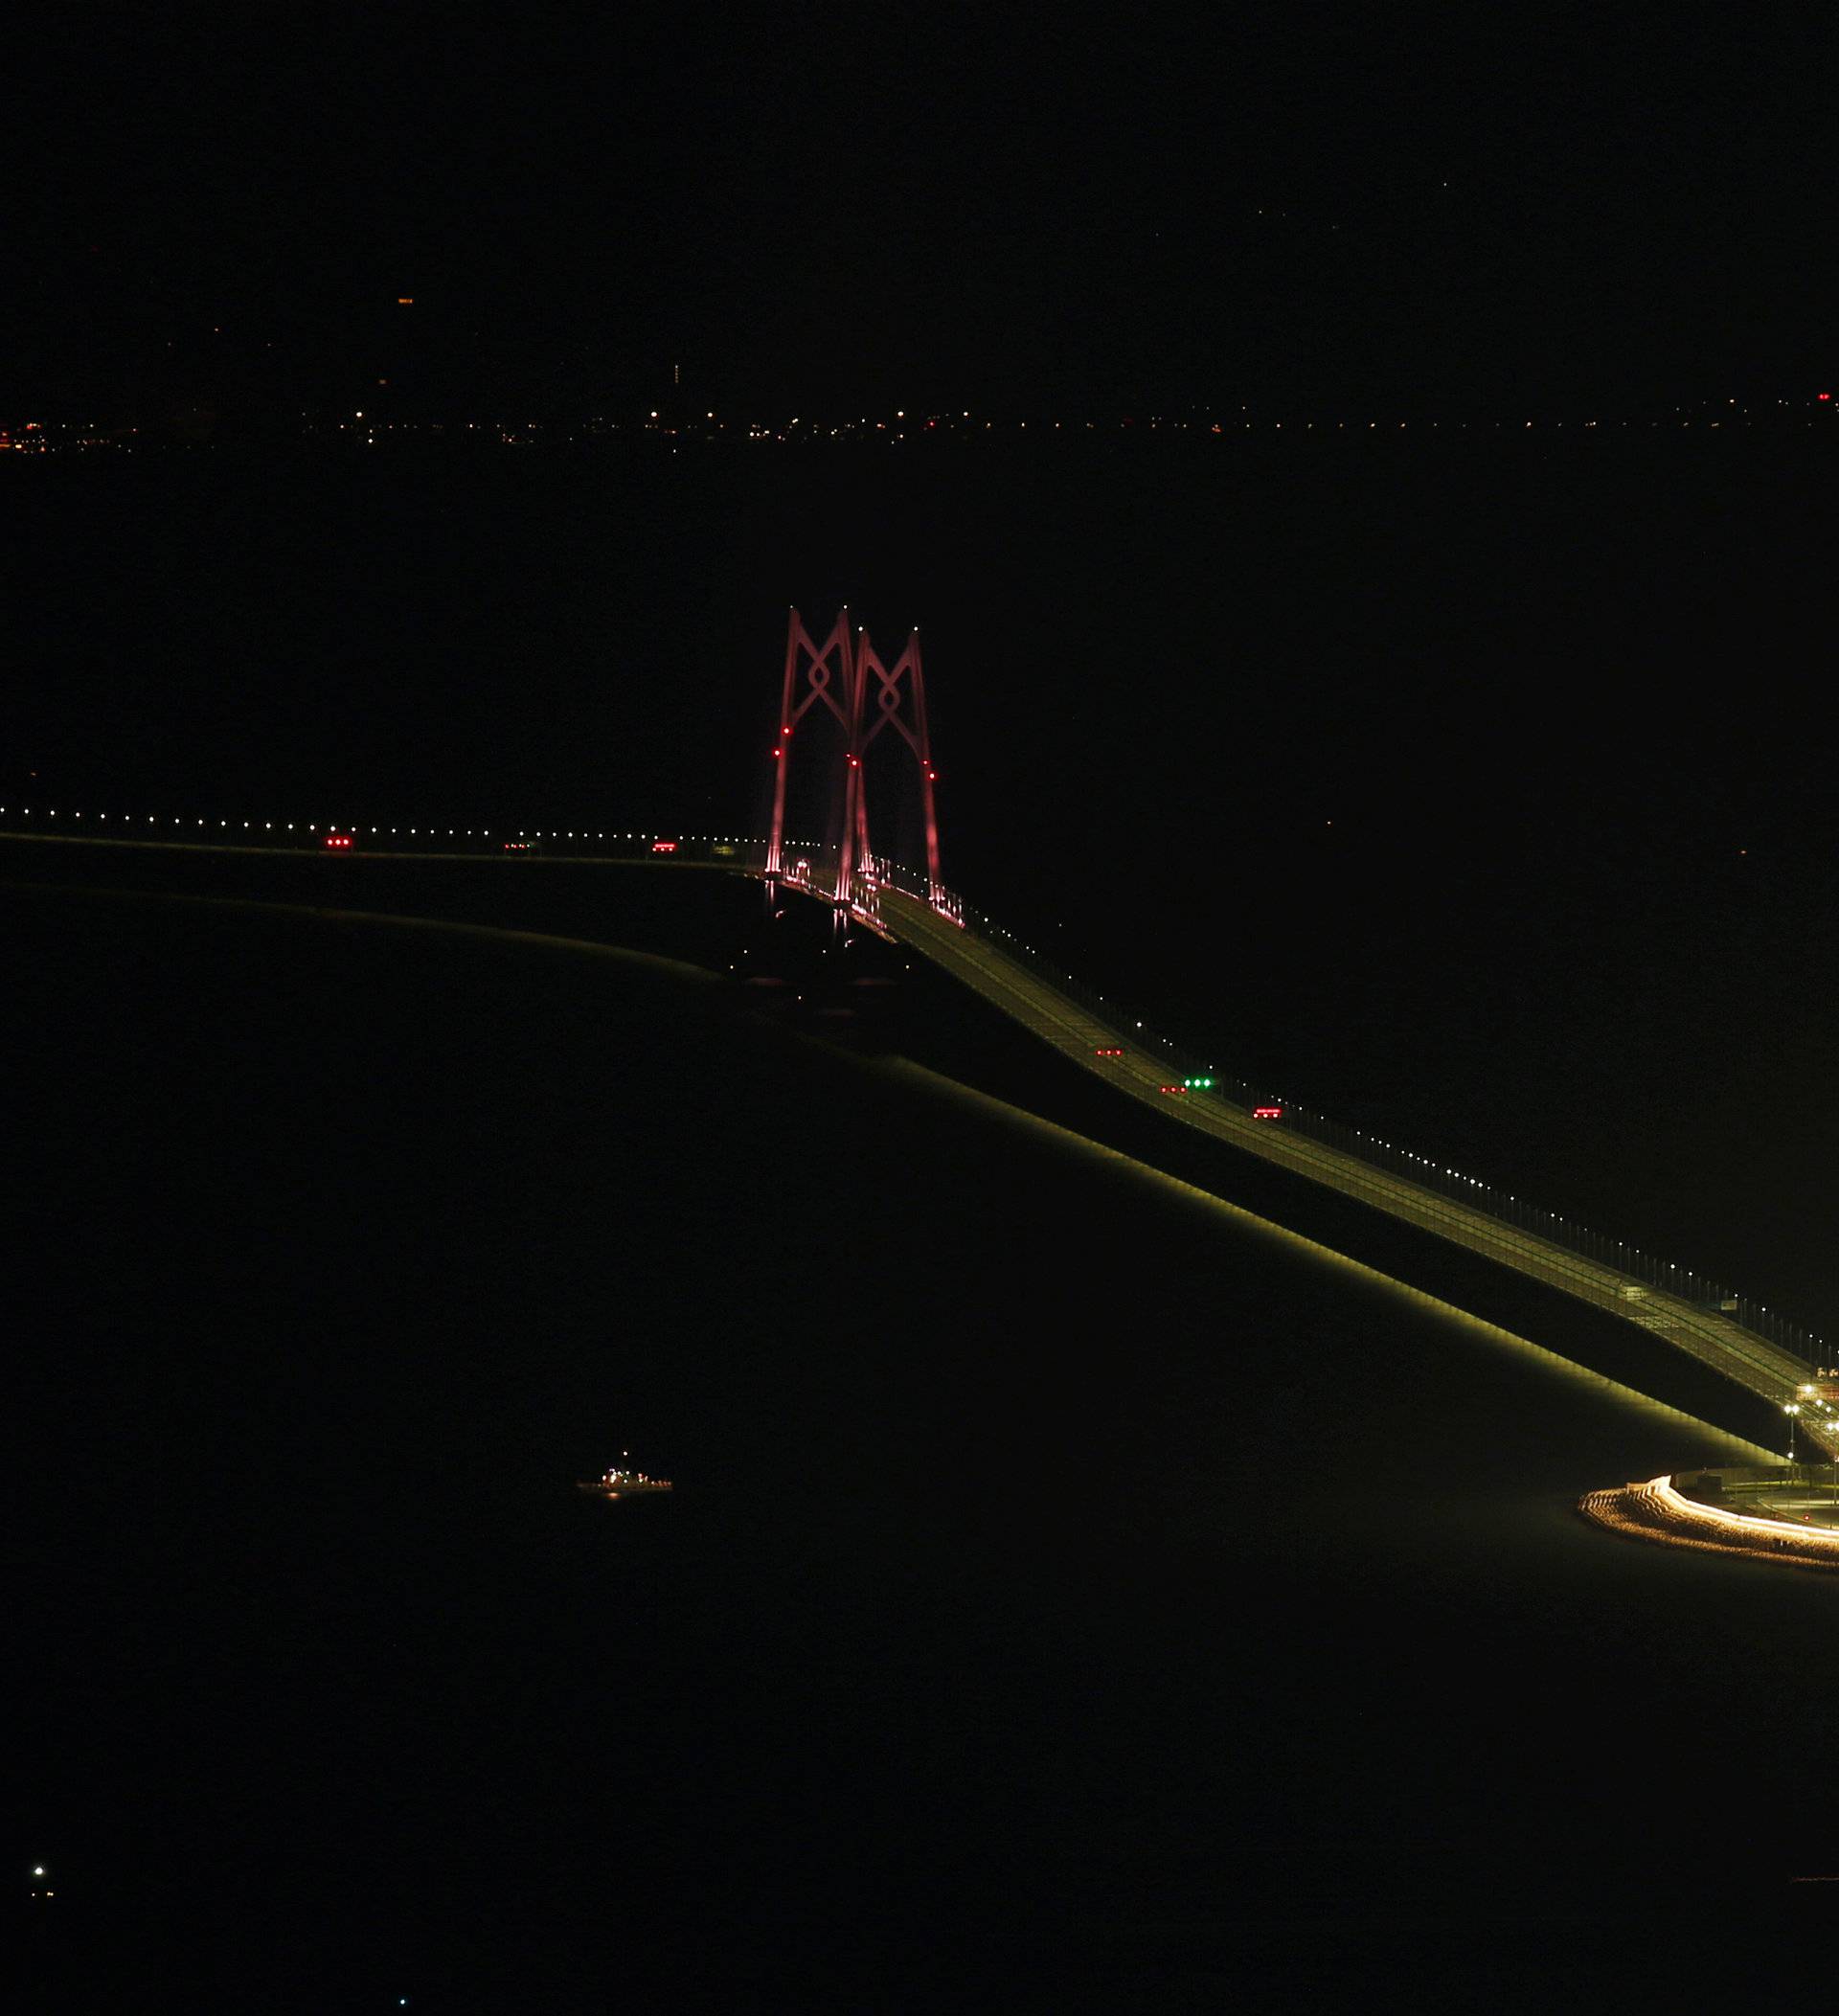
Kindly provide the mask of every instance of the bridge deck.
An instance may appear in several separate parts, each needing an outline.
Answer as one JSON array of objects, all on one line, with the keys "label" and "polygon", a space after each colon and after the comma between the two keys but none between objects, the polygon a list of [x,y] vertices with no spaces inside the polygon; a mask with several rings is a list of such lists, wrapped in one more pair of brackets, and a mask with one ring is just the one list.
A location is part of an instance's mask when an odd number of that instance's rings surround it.
[{"label": "bridge deck", "polygon": [[[1262,1122],[1221,1099],[1169,1099],[1160,1092],[1170,1069],[1144,1053],[1136,1031],[1103,1019],[992,940],[942,916],[923,901],[883,881],[874,893],[878,927],[919,952],[1078,1065],[1169,1118],[1320,1184],[1646,1329],[1777,1406],[1791,1402],[1812,1370],[1801,1358],[1720,1312],[1632,1280],[1630,1276],[1280,1123]],[[580,865],[641,865],[760,876],[762,861],[757,844],[686,843],[668,859],[650,855],[642,836],[627,836],[634,850],[573,851],[548,856]],[[308,828],[291,843],[214,837],[192,842],[146,837],[8,832],[5,837],[69,847],[270,854],[316,849]],[[365,850],[430,859],[531,863],[546,858],[476,849],[449,852],[366,836]],[[1802,1426],[1830,1456],[1839,1457],[1839,1427],[1803,1416]],[[783,879],[820,900],[830,899],[819,880]],[[1122,1045],[1123,1057],[1097,1059],[1097,1047]]]},{"label": "bridge deck", "polygon": [[[886,929],[1082,1068],[1172,1120],[1307,1178],[1654,1333],[1777,1406],[1791,1400],[1810,1372],[1802,1360],[1726,1316],[1645,1285],[1638,1301],[1624,1297],[1632,1278],[1341,1150],[1213,1099],[1166,1097],[1169,1068],[1143,1053],[1134,1031],[1107,1023],[1000,947],[946,919],[919,899],[883,885],[878,894],[880,922]],[[1101,1045],[1123,1045],[1124,1056],[1100,1060],[1093,1053]]]}]

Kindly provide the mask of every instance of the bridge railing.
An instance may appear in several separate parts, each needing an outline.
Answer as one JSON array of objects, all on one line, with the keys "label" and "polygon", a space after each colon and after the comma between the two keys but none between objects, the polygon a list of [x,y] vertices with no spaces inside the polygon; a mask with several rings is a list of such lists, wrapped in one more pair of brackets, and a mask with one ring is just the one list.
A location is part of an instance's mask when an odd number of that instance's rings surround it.
[{"label": "bridge railing", "polygon": [[1647,1287],[1721,1315],[1812,1366],[1827,1349],[1821,1337],[1774,1309],[1696,1269],[1667,1260],[1570,1217],[1553,1212],[1490,1184],[1307,1109],[1285,1105],[1284,1125],[1470,1207],[1618,1273],[1634,1285]]},{"label": "bridge railing", "polygon": [[[1416,1151],[1303,1106],[1264,1085],[1221,1071],[1189,1048],[1152,1030],[1129,1008],[1060,968],[1056,963],[967,902],[954,898],[954,917],[969,932],[999,948],[1091,1019],[1096,1031],[1154,1058],[1174,1083],[1201,1077],[1213,1081],[1187,1096],[1237,1103],[1248,1112],[1258,1105],[1282,1105],[1282,1125],[1618,1273],[1631,1286],[1649,1288],[1726,1318],[1810,1366],[1832,1362],[1832,1349],[1819,1334],[1712,1276],[1655,1255]],[[892,868],[885,879],[923,900],[929,897],[924,878]]]}]

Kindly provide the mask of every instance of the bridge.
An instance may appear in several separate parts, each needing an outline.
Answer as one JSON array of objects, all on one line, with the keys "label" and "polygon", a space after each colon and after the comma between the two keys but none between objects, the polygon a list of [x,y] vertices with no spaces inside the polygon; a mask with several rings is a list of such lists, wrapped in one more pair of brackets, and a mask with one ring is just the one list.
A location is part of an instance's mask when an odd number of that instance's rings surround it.
[{"label": "bridge", "polygon": [[[1140,1024],[1053,970],[1013,938],[980,919],[941,881],[934,769],[917,630],[891,669],[843,610],[820,642],[792,610],[788,625],[771,832],[758,871],[916,950],[1083,1070],[1183,1124],[1648,1330],[1772,1403],[1829,1457],[1839,1461],[1839,1371],[1822,1370],[1772,1326],[1746,1322],[1742,1300],[1619,1245],[1614,1262],[1596,1235],[1559,1237],[1563,1221],[1517,1203],[1446,1168],[1442,1186],[1425,1181],[1430,1164],[1218,1076],[1165,1040],[1143,1038]],[[899,733],[919,769],[926,845],[925,872],[908,873],[871,848],[865,766],[872,744],[890,725]],[[836,843],[786,855],[782,834],[792,736],[801,718],[821,704],[842,729],[840,766],[831,757]]]},{"label": "bridge", "polygon": [[[274,822],[187,821],[0,805],[0,833],[94,846],[296,853],[346,847],[435,858],[517,862],[540,858],[742,874],[829,906],[840,929],[862,928],[912,949],[1123,1099],[1646,1331],[1784,1412],[1791,1434],[1839,1462],[1839,1365],[1817,1338],[1717,1284],[1388,1143],[1219,1075],[1047,962],[946,887],[942,879],[934,768],[917,631],[889,667],[844,611],[821,640],[791,611],[767,833],[760,837],[508,828],[280,827]],[[909,868],[873,847],[869,754],[885,733],[888,749],[910,759],[921,810],[924,866]],[[800,841],[787,832],[794,740],[803,758],[806,726],[829,726],[830,748],[810,760],[824,837]]]}]

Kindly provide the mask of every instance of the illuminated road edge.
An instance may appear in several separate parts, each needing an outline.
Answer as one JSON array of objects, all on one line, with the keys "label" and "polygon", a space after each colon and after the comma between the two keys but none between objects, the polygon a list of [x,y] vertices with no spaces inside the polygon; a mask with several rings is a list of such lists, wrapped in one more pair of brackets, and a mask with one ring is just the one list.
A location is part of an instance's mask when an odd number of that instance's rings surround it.
[{"label": "illuminated road edge", "polygon": [[[1100,1162],[1159,1185],[1243,1228],[1345,1270],[1375,1289],[1396,1295],[1476,1336],[1510,1347],[1609,1396],[1712,1438],[1722,1453],[1771,1465],[1778,1460],[1771,1451],[1690,1416],[1267,1220],[1188,1182],[905,1059],[883,1059],[882,1073],[917,1079],[995,1117],[1047,1136]],[[1779,1522],[1711,1511],[1680,1497],[1666,1475],[1649,1483],[1588,1494],[1578,1508],[1596,1523],[1630,1537],[1778,1561],[1839,1574],[1839,1531],[1809,1530]],[[449,934],[621,962],[707,984],[716,977],[699,966],[588,940],[460,921],[181,892],[87,890],[89,897],[309,917],[321,923]],[[68,885],[26,882],[11,886],[35,894],[69,895]],[[1688,1529],[1694,1521],[1712,1529],[1735,1529],[1734,1537],[1703,1538]],[[1010,1013],[1028,1024],[1011,1000],[997,999]],[[215,846],[199,851],[277,851]],[[128,842],[128,846],[172,847],[171,843]],[[118,848],[122,841],[76,843]]]},{"label": "illuminated road edge", "polygon": [[[910,893],[894,864],[870,857],[855,876],[847,910],[862,925],[919,953],[1081,1069],[1171,1119],[1646,1330],[1780,1409],[1830,1459],[1839,1459],[1839,1410],[1823,1390],[1812,1362],[1732,1315],[1723,1300],[1712,1306],[1597,1257],[1312,1135],[1301,1123],[1274,1125],[1228,1099],[1169,1098],[1171,1076],[1191,1067],[1165,1039],[1148,1037],[1115,1007],[1079,999],[973,921],[960,900],[927,879]],[[470,843],[470,829],[405,828],[414,846],[401,846],[401,828],[361,828],[364,849],[422,859],[693,869],[764,878],[763,845],[746,838],[556,832],[534,835],[558,849],[546,856],[499,846],[488,852],[433,850],[425,842],[443,837]],[[256,841],[257,823],[217,821],[220,836],[180,841],[135,835],[136,820],[124,818],[109,836],[0,828],[0,838],[71,847],[323,856],[319,827],[261,822],[272,842]],[[825,879],[827,849],[786,843],[794,857],[776,881],[802,895],[834,905]],[[572,851],[577,842],[609,849],[604,852]],[[249,843],[228,836],[248,829]]]},{"label": "illuminated road edge", "polygon": [[986,938],[900,891],[885,886],[878,890],[877,926],[924,956],[1084,1070],[1162,1114],[1647,1330],[1801,1420],[1803,1432],[1831,1454],[1839,1454],[1839,1420],[1815,1394],[1812,1365],[1719,1311],[1629,1278],[1626,1273],[1299,1131],[1261,1121],[1228,1100],[1168,1097],[1169,1076],[1193,1067],[1178,1056],[1153,1054],[1121,1017],[1103,1018]]},{"label": "illuminated road edge", "polygon": [[1706,1506],[1685,1497],[1675,1488],[1670,1474],[1584,1495],[1578,1509],[1596,1524],[1625,1536],[1655,1543],[1739,1556],[1831,1574],[1839,1574],[1839,1532]]}]

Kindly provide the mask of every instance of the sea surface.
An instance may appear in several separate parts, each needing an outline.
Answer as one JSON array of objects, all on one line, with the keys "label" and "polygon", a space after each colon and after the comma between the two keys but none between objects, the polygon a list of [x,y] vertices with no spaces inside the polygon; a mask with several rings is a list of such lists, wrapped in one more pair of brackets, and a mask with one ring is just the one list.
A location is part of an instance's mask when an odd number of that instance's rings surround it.
[{"label": "sea surface", "polygon": [[[1765,1987],[1819,1945],[1782,1907],[1831,1850],[1820,1749],[1839,1669],[1828,1583],[1615,1541],[1574,1516],[1581,1490],[1717,1454],[1722,1438],[1550,1365],[910,1066],[738,1011],[745,992],[659,963],[439,932],[62,892],[9,898],[8,1048],[23,1098],[11,1145],[30,1258],[15,1305],[22,1851],[55,1870],[58,1893],[33,1928],[44,2005],[84,2008],[129,1990],[148,2007],[611,2007],[640,1990],[694,2005],[853,2007],[1017,1998],[1054,2006],[1359,2005],[1378,1972],[1427,1996]],[[677,1483],[670,1499],[603,1505],[573,1488],[621,1453]]]},{"label": "sea surface", "polygon": [[[511,2008],[671,1993],[691,2006],[1360,2005],[1401,1984],[1435,2005],[1768,1990],[1830,1942],[1787,1877],[1832,1869],[1822,1771],[1839,1660],[1828,1584],[1615,1542],[1575,1520],[1578,1494],[1705,1454],[1695,1432],[918,1076],[903,1057],[1178,1173],[1741,1434],[1764,1432],[1752,1407],[1392,1239],[1117,1117],[897,962],[885,1008],[842,1019],[822,932],[778,941],[753,891],[562,871],[464,884],[364,862],[182,868],[8,846],[10,1161],[28,1261],[13,1298],[20,1469],[21,1862],[57,1872],[34,1956],[46,2005]],[[846,600],[884,646],[922,624],[948,881],[1075,973],[1235,1071],[1834,1329],[1833,824],[1821,722],[1835,508],[1825,444],[1737,437],[1418,446],[630,458],[152,458],[2,470],[11,671],[0,712],[4,802],[216,818],[756,830],[789,602],[819,623]],[[143,898],[155,890],[521,924],[790,985],[738,994],[640,963]],[[598,1506],[573,1488],[622,1451],[678,1483],[669,1502]]]}]

